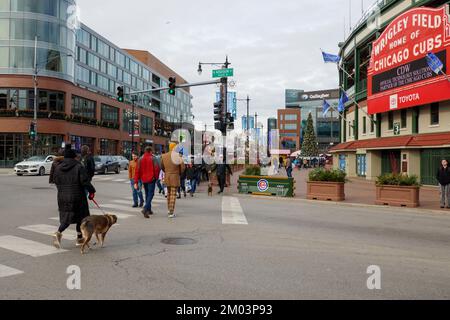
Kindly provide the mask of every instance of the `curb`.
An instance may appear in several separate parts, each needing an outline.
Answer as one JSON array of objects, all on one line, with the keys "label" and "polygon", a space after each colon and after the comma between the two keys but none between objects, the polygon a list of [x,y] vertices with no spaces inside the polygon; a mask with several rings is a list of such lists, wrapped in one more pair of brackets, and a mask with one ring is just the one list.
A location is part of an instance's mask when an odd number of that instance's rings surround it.
[{"label": "curb", "polygon": [[355,207],[375,209],[392,212],[392,210],[399,211],[403,213],[413,213],[430,214],[444,216],[450,216],[450,210],[447,211],[430,209],[412,208],[397,207],[387,206],[383,206],[372,204],[353,203],[345,202],[322,201],[318,200],[311,200],[299,198],[284,198],[267,196],[251,195],[247,195],[236,193],[231,194],[237,197],[244,198],[248,198],[248,197],[261,199],[286,201],[299,202],[311,204],[322,205],[349,207]]}]

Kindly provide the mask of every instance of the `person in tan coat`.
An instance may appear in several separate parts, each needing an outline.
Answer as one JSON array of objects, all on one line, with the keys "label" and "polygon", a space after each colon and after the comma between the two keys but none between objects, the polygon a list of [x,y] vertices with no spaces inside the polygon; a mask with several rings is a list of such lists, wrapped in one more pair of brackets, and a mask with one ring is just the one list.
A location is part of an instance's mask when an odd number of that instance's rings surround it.
[{"label": "person in tan coat", "polygon": [[185,171],[185,165],[181,156],[176,152],[174,150],[177,144],[175,143],[170,143],[169,152],[162,155],[161,168],[165,174],[164,182],[167,187],[168,191],[167,199],[168,203],[168,213],[170,219],[175,217],[174,209],[175,211],[176,196],[177,190],[180,186],[180,178],[181,174]]}]

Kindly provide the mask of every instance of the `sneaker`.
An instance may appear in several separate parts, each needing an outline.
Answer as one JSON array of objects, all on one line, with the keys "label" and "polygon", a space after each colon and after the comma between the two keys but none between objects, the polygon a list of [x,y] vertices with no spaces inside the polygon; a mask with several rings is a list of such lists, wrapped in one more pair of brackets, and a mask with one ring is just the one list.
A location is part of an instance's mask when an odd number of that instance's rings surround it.
[{"label": "sneaker", "polygon": [[76,243],[76,245],[75,243],[76,247],[79,247],[83,245],[84,241],[84,239],[82,238],[77,238]]},{"label": "sneaker", "polygon": [[62,233],[58,232],[56,232],[53,236],[53,244],[57,249],[61,249],[62,248],[61,245]]},{"label": "sneaker", "polygon": [[140,206],[138,207],[143,208],[144,204],[143,202],[138,205]]},{"label": "sneaker", "polygon": [[176,214],[172,213],[168,215],[168,218],[173,219],[171,218],[175,218],[175,215]]},{"label": "sneaker", "polygon": [[138,206],[139,205],[135,204],[131,207],[133,208],[137,208]]},{"label": "sneaker", "polygon": [[143,209],[145,210],[142,210],[142,213],[146,219],[149,219],[150,218],[147,210]]},{"label": "sneaker", "polygon": [[154,213],[151,209],[149,213],[150,215],[154,215]]}]

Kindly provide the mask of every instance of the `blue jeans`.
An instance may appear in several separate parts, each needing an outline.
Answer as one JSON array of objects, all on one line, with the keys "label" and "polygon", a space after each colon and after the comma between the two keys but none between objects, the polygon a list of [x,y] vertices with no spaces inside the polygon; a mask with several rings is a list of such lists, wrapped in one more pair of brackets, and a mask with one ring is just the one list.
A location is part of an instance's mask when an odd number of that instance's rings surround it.
[{"label": "blue jeans", "polygon": [[194,178],[192,179],[191,180],[191,193],[195,193],[196,191],[197,186],[198,182],[198,180],[197,179],[199,178]]},{"label": "blue jeans", "polygon": [[287,176],[290,178],[292,178],[292,171],[293,169],[292,168],[288,168],[287,170],[286,168]]},{"label": "blue jeans", "polygon": [[142,190],[142,181],[139,180],[138,186],[140,190],[136,190],[134,187],[134,183],[135,185],[134,179],[130,179],[130,182],[132,190],[133,199],[134,205],[138,205],[138,201],[139,199],[140,203],[144,203],[144,200]]},{"label": "blue jeans", "polygon": [[144,183],[145,197],[145,204],[144,209],[147,211],[151,211],[151,206],[155,191],[156,183],[156,181],[152,183]]}]

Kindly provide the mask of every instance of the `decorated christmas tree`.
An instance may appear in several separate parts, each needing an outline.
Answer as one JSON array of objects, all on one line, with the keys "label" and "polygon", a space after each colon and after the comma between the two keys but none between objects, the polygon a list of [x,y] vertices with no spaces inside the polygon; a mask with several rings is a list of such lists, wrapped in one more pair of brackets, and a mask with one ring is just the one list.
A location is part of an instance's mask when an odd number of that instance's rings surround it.
[{"label": "decorated christmas tree", "polygon": [[318,154],[318,150],[316,136],[315,134],[313,121],[311,112],[310,114],[309,112],[306,129],[304,136],[301,155],[304,157],[316,157],[320,154]]}]

